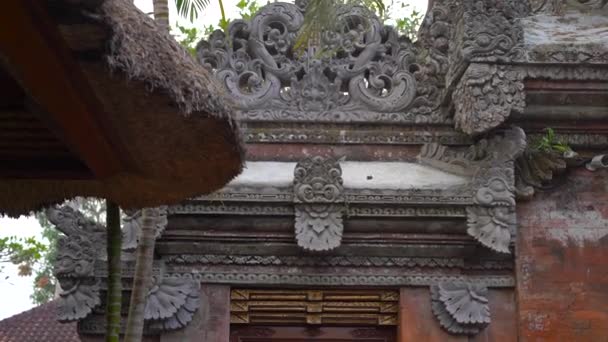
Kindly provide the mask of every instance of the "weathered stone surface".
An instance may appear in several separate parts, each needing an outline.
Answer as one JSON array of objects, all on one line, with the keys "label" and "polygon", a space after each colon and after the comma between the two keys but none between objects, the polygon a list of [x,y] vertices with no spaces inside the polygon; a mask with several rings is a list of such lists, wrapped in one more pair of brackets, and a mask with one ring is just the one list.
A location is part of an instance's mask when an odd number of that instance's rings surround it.
[{"label": "weathered stone surface", "polygon": [[606,337],[605,328],[608,324],[608,283],[606,261],[608,257],[608,184],[605,172],[591,173],[583,168],[571,173],[566,184],[558,188],[537,193],[533,201],[518,205],[519,224],[517,266],[517,283],[519,327],[518,331],[521,341],[555,340],[574,341],[600,341]]}]

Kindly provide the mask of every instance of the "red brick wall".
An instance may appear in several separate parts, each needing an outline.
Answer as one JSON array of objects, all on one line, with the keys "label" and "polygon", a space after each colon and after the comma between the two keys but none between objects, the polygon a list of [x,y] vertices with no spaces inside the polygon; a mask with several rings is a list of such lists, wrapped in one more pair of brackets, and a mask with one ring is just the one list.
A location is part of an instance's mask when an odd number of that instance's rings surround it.
[{"label": "red brick wall", "polygon": [[519,226],[516,264],[519,319],[519,336],[521,341],[608,341],[608,171],[592,173],[581,168],[568,175],[566,183],[552,190],[538,194],[528,203],[518,203],[518,214]]}]

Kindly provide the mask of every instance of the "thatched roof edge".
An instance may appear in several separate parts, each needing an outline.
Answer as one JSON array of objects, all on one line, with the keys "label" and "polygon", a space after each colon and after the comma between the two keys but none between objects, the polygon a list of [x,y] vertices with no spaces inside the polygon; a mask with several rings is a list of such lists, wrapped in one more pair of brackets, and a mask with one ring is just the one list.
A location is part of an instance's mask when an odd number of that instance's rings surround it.
[{"label": "thatched roof edge", "polygon": [[156,24],[153,19],[143,13],[129,0],[105,0],[98,9],[102,18],[112,31],[112,35],[106,60],[111,69],[122,72],[130,79],[144,82],[148,86],[150,91],[161,91],[167,93],[179,108],[184,116],[208,116],[227,121],[234,130],[237,146],[242,158],[244,153],[240,130],[232,109],[232,103],[214,77],[187,52],[167,31]]}]

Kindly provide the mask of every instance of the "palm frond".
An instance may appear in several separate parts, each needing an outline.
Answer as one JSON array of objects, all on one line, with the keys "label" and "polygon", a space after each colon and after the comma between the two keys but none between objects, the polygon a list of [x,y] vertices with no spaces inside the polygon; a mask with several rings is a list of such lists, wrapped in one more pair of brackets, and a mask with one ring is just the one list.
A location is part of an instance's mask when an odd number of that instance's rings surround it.
[{"label": "palm frond", "polygon": [[334,31],[338,29],[337,25],[341,24],[336,21],[336,14],[340,6],[347,5],[355,6],[356,5],[367,7],[377,13],[379,17],[383,17],[386,7],[382,0],[310,0],[306,8],[303,25],[302,25],[294,46],[295,52],[300,53],[305,50],[309,43],[319,39],[321,33],[329,31]]},{"label": "palm frond", "polygon": [[192,22],[198,17],[199,13],[203,11],[209,4],[211,0],[176,0],[176,5],[178,13],[182,17],[187,18]]}]

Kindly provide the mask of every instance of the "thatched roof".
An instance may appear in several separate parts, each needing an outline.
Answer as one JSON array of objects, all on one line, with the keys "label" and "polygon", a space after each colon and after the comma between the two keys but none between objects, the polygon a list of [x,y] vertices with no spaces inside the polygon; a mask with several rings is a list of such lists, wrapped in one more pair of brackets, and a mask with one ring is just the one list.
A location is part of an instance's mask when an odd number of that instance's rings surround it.
[{"label": "thatched roof", "polygon": [[[32,36],[39,34],[42,38],[39,50],[51,47],[48,51],[36,51],[36,39],[25,36],[21,38],[26,47],[17,47],[11,36],[0,34],[0,62],[11,80],[22,88],[21,109],[5,117],[17,122],[27,116],[47,130],[43,133],[56,139],[58,146],[40,143],[43,139],[36,135],[27,147],[36,151],[34,161],[51,158],[51,163],[35,165],[23,148],[4,151],[0,148],[0,160],[15,160],[13,169],[3,170],[0,165],[0,212],[17,215],[76,196],[90,196],[108,198],[127,208],[168,204],[218,189],[238,174],[241,169],[243,150],[239,133],[228,102],[210,74],[191,57],[168,33],[157,27],[153,20],[134,7],[131,0],[50,0],[40,3],[25,1],[26,5],[16,5],[5,10],[5,26],[19,26],[28,14],[32,25],[12,32],[25,32],[33,27]],[[42,55],[37,63],[50,64],[36,74],[32,74],[29,62],[36,66],[22,50],[29,48]],[[0,141],[14,142],[0,124]],[[46,164],[61,170],[48,174]],[[0,123],[3,118],[3,106],[0,102]],[[51,77],[53,87],[43,86]],[[58,164],[60,160],[71,160],[71,163]],[[62,66],[65,71],[52,75]],[[53,58],[57,59],[58,68],[53,66]],[[65,85],[65,90],[60,93],[58,89]]]}]

